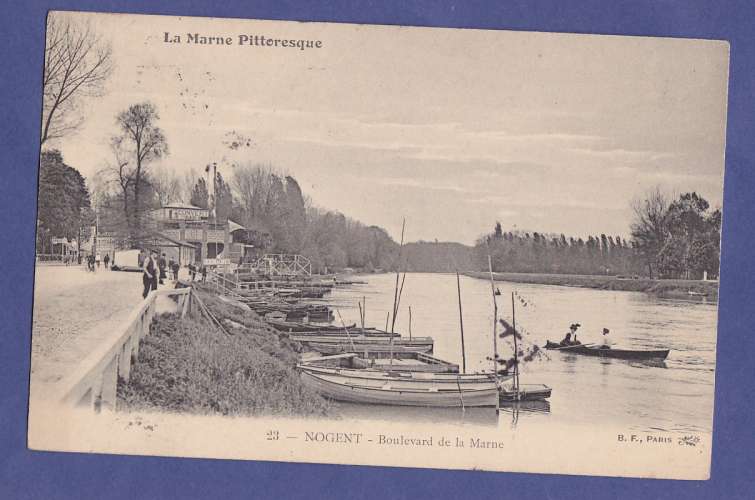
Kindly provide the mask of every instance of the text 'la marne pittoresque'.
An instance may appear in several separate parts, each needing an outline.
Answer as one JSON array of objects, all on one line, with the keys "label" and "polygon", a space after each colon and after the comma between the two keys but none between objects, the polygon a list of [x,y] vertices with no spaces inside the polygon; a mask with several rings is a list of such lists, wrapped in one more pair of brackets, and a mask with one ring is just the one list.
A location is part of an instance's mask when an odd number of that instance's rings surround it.
[{"label": "text 'la marne pittoresque'", "polygon": [[309,49],[319,49],[323,47],[323,42],[320,40],[298,39],[292,38],[278,38],[261,35],[243,34],[232,36],[209,36],[197,33],[187,33],[183,36],[180,34],[173,34],[169,32],[164,32],[163,43],[171,43],[201,45],[227,46],[236,45],[259,47],[282,48],[290,48],[302,50]]}]

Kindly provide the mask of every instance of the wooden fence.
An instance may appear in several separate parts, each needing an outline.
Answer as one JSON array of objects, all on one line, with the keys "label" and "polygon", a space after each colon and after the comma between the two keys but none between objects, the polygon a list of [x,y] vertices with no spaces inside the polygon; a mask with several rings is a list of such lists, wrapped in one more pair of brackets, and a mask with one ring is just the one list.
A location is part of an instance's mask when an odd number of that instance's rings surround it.
[{"label": "wooden fence", "polygon": [[130,315],[120,328],[115,330],[92,352],[79,364],[76,370],[57,384],[53,393],[59,398],[59,402],[66,406],[73,407],[89,408],[96,412],[116,409],[116,392],[119,379],[125,382],[129,380],[131,367],[138,357],[140,340],[150,334],[150,326],[156,311],[156,303],[159,297],[170,297],[175,299],[182,317],[197,310],[198,304],[192,288],[173,289],[152,291]]}]

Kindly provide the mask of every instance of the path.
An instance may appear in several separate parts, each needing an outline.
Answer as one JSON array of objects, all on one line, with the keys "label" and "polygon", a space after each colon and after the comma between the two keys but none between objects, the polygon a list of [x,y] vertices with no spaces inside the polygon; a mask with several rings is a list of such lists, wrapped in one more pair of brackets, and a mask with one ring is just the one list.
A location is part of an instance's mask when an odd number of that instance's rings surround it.
[{"label": "path", "polygon": [[[88,272],[82,266],[36,266],[33,318],[31,369],[31,391],[33,397],[37,390],[56,382],[66,375],[98,345],[106,335],[123,322],[142,300],[142,284],[141,273],[109,271],[102,267],[95,273]],[[163,286],[172,286],[170,280]]]}]

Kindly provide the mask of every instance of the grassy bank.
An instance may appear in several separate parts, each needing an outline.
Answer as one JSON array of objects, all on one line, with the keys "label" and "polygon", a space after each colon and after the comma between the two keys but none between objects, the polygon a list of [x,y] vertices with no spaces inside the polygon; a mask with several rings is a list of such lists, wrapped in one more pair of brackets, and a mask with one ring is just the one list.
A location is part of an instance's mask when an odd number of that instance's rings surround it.
[{"label": "grassy bank", "polygon": [[207,294],[201,294],[202,298],[214,315],[224,323],[230,335],[224,334],[201,318],[181,318],[177,314],[163,315],[155,318],[151,326],[151,334],[142,340],[137,363],[133,366],[129,383],[120,383],[118,389],[119,407],[133,410],[150,409],[165,411],[231,415],[327,415],[331,410],[330,405],[316,393],[303,386],[295,367],[300,346],[267,327],[255,313],[233,306]]},{"label": "grassy bank", "polygon": [[[698,299],[703,295],[708,300],[716,300],[718,293],[718,282],[687,280],[661,280],[620,278],[612,276],[573,275],[514,273],[493,273],[495,280],[522,283],[567,286],[607,290],[645,292],[665,298]],[[483,279],[489,279],[489,274],[484,272],[466,272],[467,276]]]}]

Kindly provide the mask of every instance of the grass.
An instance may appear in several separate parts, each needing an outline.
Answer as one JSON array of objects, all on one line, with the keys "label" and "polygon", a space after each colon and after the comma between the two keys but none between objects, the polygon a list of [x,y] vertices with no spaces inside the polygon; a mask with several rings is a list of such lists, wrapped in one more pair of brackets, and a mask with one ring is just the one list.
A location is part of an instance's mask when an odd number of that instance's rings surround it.
[{"label": "grass", "polygon": [[[495,280],[523,283],[568,286],[608,290],[644,292],[649,293],[665,298],[691,298],[689,292],[707,295],[707,299],[716,300],[718,293],[718,282],[674,279],[662,280],[643,278],[638,279],[620,278],[612,276],[550,274],[527,273],[493,273]],[[489,274],[485,272],[470,272],[465,274],[472,277],[483,279],[489,279]]]},{"label": "grass", "polygon": [[245,311],[202,292],[202,299],[215,316],[223,322],[230,335],[223,333],[202,318],[182,318],[175,314],[158,316],[154,319],[148,336],[141,341],[138,360],[133,367],[129,383],[120,383],[118,389],[119,405],[129,410],[152,409],[164,411],[242,416],[255,415],[328,415],[332,408],[328,402],[302,384],[295,367],[298,357],[299,344],[272,330],[251,311]]}]

